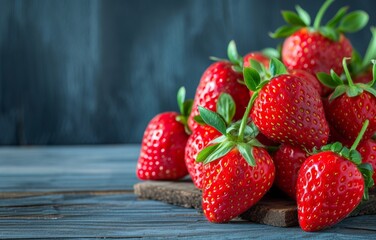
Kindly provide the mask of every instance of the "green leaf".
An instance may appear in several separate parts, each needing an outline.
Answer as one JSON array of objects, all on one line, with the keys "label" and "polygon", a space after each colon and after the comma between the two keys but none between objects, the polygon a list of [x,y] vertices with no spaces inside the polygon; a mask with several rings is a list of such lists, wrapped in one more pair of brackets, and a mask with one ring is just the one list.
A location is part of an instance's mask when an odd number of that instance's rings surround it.
[{"label": "green leaf", "polygon": [[254,69],[249,67],[245,67],[243,70],[244,81],[248,89],[253,90],[251,91],[256,91],[259,84],[260,84],[261,78],[258,72]]},{"label": "green leaf", "polygon": [[316,74],[317,77],[322,84],[330,88],[336,88],[338,85],[335,80],[333,80],[332,76],[328,74],[323,72],[320,72]]},{"label": "green leaf", "polygon": [[221,143],[220,143],[218,147],[208,156],[204,162],[204,164],[206,164],[216,160],[224,156],[228,153],[235,147],[235,143],[231,141],[225,141]]},{"label": "green leaf", "polygon": [[269,67],[271,75],[274,77],[274,76],[282,74],[286,74],[287,72],[287,70],[285,66],[282,62],[275,58],[271,58],[270,63],[270,67]]},{"label": "green leaf", "polygon": [[193,100],[191,99],[187,100],[183,103],[183,110],[182,114],[187,117],[190,115],[193,103]]},{"label": "green leaf", "polygon": [[216,105],[217,113],[222,116],[227,124],[230,124],[234,116],[236,111],[236,107],[235,103],[233,99],[230,95],[226,93],[222,93],[219,97]]},{"label": "green leaf", "polygon": [[282,11],[282,15],[285,21],[290,24],[296,26],[307,26],[305,22],[295,13],[291,11]]},{"label": "green leaf", "polygon": [[375,27],[371,27],[371,31],[372,37],[367,48],[362,64],[361,64],[363,69],[365,70],[369,66],[372,59],[376,58],[376,29]]},{"label": "green leaf", "polygon": [[326,25],[328,27],[335,28],[335,27],[341,20],[346,13],[348,9],[348,6],[347,6],[340,8],[332,19],[330,19]]},{"label": "green leaf", "polygon": [[330,148],[331,151],[336,152],[338,153],[342,150],[343,146],[340,142],[336,142],[332,144]]},{"label": "green leaf", "polygon": [[266,148],[266,146],[261,143],[256,139],[258,138],[254,138],[249,141],[247,143],[253,146],[257,147]]},{"label": "green leaf", "polygon": [[340,36],[339,32],[335,29],[330,27],[324,26],[322,27],[320,27],[319,30],[320,33],[327,38],[331,39],[332,41],[336,41],[336,42],[338,41]]},{"label": "green leaf", "polygon": [[347,96],[352,97],[354,97],[360,95],[363,91],[363,89],[356,86],[349,86],[346,91]]},{"label": "green leaf", "polygon": [[228,139],[227,138],[227,137],[223,135],[220,136],[216,138],[211,141],[210,140],[210,144],[214,144],[223,142]]},{"label": "green leaf", "polygon": [[251,68],[255,69],[258,73],[264,72],[263,71],[264,69],[262,64],[256,60],[252,59],[249,60],[249,61]]},{"label": "green leaf", "polygon": [[248,136],[252,138],[255,138],[259,133],[259,129],[258,131],[257,127],[252,127],[252,125],[246,125],[245,128],[244,133],[247,137]]},{"label": "green leaf", "polygon": [[210,56],[209,59],[216,62],[228,62],[228,60],[227,59],[219,58],[214,56]]},{"label": "green leaf", "polygon": [[364,180],[365,186],[365,190],[363,198],[367,200],[368,198],[368,188],[370,188],[374,186],[374,181],[372,177],[373,173],[374,173],[374,169],[373,169],[371,164],[367,163],[361,163],[358,167],[359,171],[362,173]]},{"label": "green leaf", "polygon": [[330,71],[330,74],[333,80],[337,85],[337,86],[339,85],[343,85],[343,81],[332,68]]},{"label": "green leaf", "polygon": [[304,22],[305,26],[309,26],[311,23],[311,19],[309,14],[303,9],[302,9],[298,4],[295,8],[301,20]]},{"label": "green leaf", "polygon": [[213,127],[218,130],[218,131],[224,135],[226,134],[226,124],[222,117],[217,113],[200,106],[198,108],[201,116],[205,123]]},{"label": "green leaf", "polygon": [[204,162],[210,154],[216,150],[219,146],[220,145],[219,143],[217,144],[207,146],[199,152],[196,158],[196,162]]},{"label": "green leaf", "polygon": [[243,71],[242,67],[238,65],[233,65],[232,67],[233,71],[240,73]]},{"label": "green leaf", "polygon": [[376,60],[371,60],[371,61],[373,65],[372,69],[373,73],[373,82],[375,82],[376,80]]},{"label": "green leaf", "polygon": [[266,48],[264,49],[260,52],[264,53],[262,54],[270,58],[273,57],[279,59],[281,58],[280,50],[279,52],[278,49],[270,48]]},{"label": "green leaf", "polygon": [[330,102],[342,95],[346,92],[347,88],[347,86],[343,85],[339,85],[341,86],[336,87],[332,94],[331,94],[329,98],[329,102]]},{"label": "green leaf", "polygon": [[238,53],[236,45],[234,40],[231,40],[228,45],[228,47],[227,51],[228,57],[231,63],[238,65],[242,62],[240,55]]},{"label": "green leaf", "polygon": [[339,25],[339,26],[338,30],[342,32],[351,33],[355,32],[360,30],[367,25],[369,18],[368,14],[364,11],[355,11],[350,13],[343,17]]},{"label": "green leaf", "polygon": [[184,103],[185,99],[186,91],[184,87],[180,87],[177,93],[177,102],[179,107],[180,113],[184,115]]},{"label": "green leaf", "polygon": [[376,97],[376,89],[375,89],[371,87],[368,87],[365,89],[364,90],[370,93],[375,97]]},{"label": "green leaf", "polygon": [[205,125],[206,124],[200,115],[196,115],[195,117],[194,115],[194,121],[201,125]]},{"label": "green leaf", "polygon": [[287,26],[283,26],[277,29],[274,33],[270,33],[269,35],[273,38],[283,38],[287,37],[291,35],[301,28],[300,26],[289,26],[285,25]]},{"label": "green leaf", "polygon": [[246,143],[239,143],[238,142],[237,147],[240,153],[246,161],[250,166],[255,166],[256,164],[256,162],[253,155],[252,150],[253,150],[252,146]]},{"label": "green leaf", "polygon": [[358,165],[362,162],[362,158],[360,154],[357,150],[350,150],[349,156],[352,162],[353,162]]}]

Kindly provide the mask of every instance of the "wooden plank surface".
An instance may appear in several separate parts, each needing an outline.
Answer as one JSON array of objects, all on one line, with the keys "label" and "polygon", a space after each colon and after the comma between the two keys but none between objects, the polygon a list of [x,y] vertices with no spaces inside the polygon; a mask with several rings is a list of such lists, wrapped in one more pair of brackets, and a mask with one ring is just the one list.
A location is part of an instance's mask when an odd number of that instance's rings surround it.
[{"label": "wooden plank surface", "polygon": [[[198,209],[201,213],[201,198],[202,194],[201,191],[196,188],[191,181],[144,181],[134,185],[135,194],[141,198],[157,200],[184,207],[193,208]],[[240,216],[242,219],[278,227],[289,227],[298,225],[297,210],[295,202],[286,198],[278,192],[273,192],[275,193],[268,194],[259,202]],[[372,192],[368,201],[362,203],[358,207],[351,215],[353,216],[364,215],[372,215],[376,214],[376,193]]]},{"label": "wooden plank surface", "polygon": [[139,145],[127,146],[58,147],[46,148],[0,148],[0,190],[1,194],[0,203],[0,239],[75,239],[108,238],[119,239],[123,238],[174,239],[178,237],[184,239],[242,239],[246,238],[259,239],[370,239],[376,238],[376,216],[365,216],[349,218],[332,228],[319,233],[305,233],[299,227],[285,228],[279,228],[237,219],[228,224],[210,224],[202,214],[193,209],[176,206],[153,200],[139,200],[133,193],[133,185],[138,182],[134,172],[138,155]]}]

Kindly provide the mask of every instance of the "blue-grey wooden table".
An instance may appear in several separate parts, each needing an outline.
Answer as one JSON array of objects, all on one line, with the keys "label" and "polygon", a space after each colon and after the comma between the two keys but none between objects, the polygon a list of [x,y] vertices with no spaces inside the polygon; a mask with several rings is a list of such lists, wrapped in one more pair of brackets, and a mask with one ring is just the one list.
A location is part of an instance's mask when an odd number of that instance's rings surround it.
[{"label": "blue-grey wooden table", "polygon": [[114,239],[133,238],[162,239],[168,238],[205,239],[338,239],[376,239],[376,216],[365,216],[348,218],[333,228],[317,233],[305,233],[299,227],[287,228],[278,228],[239,220],[226,224],[212,224],[206,221],[205,217],[195,210],[174,206],[157,201],[145,200],[138,200],[133,193],[133,184],[139,182],[135,175],[135,168],[139,151],[139,145],[122,145],[118,146],[48,147],[0,147],[0,239],[76,239],[105,238]]}]

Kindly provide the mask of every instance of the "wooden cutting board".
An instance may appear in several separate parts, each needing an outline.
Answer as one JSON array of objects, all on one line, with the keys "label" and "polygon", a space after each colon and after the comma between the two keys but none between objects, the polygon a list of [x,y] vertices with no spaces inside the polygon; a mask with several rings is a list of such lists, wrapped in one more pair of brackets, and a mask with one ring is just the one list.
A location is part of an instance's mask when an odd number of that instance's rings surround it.
[{"label": "wooden cutting board", "polygon": [[[146,181],[138,183],[134,185],[134,192],[139,198],[156,200],[188,208],[194,208],[201,212],[201,191],[196,188],[192,182],[187,180],[174,182],[170,181]],[[289,227],[298,225],[297,212],[297,208],[295,202],[284,197],[279,191],[275,191],[267,195],[258,203],[240,216],[240,218],[254,222],[280,227]],[[352,216],[376,214],[376,193],[370,193],[370,199],[366,202],[362,203],[351,215]]]}]

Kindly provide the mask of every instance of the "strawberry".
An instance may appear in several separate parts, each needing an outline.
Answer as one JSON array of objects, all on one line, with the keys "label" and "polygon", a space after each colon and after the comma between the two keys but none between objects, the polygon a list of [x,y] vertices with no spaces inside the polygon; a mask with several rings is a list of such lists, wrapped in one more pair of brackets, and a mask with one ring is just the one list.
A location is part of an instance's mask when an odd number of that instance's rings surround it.
[{"label": "strawberry", "polygon": [[[202,124],[198,126],[193,133],[188,139],[185,150],[185,161],[188,171],[195,186],[200,189],[202,188],[203,171],[203,167],[201,162],[196,162],[196,159],[199,152],[210,143],[210,141],[220,136],[220,133],[214,128],[206,124],[201,117],[196,117],[197,121]],[[219,97],[216,108],[219,115],[225,120],[227,125],[231,123],[236,110],[235,104],[231,96],[223,92]]]},{"label": "strawberry", "polygon": [[[297,13],[290,11],[282,11],[282,16],[289,25],[283,26],[276,30],[272,37],[276,38],[281,37],[287,37],[284,42],[282,48],[282,61],[289,69],[302,69],[307,71],[314,75],[318,72],[324,72],[329,73],[332,68],[338,74],[342,74],[341,60],[345,57],[351,57],[352,53],[352,46],[349,40],[345,37],[344,33],[350,33],[355,32],[363,28],[368,23],[368,14],[363,11],[356,11],[346,14],[347,7],[341,8],[333,18],[324,26],[320,26],[324,13],[334,0],[327,0],[320,9],[315,19],[313,26],[310,26],[311,19],[307,12],[299,6],[296,6]],[[330,93],[328,88],[322,87],[322,94],[327,95]]]},{"label": "strawberry", "polygon": [[212,141],[212,144],[203,149],[198,155],[196,161],[200,162],[204,162],[203,170],[204,174],[202,185],[202,208],[206,217],[210,222],[221,223],[227,222],[249,209],[261,199],[271,187],[273,183],[275,175],[275,169],[273,161],[268,153],[256,139],[258,131],[256,127],[252,124],[247,124],[251,106],[249,103],[241,121],[228,125],[219,114],[204,108],[200,107],[200,115],[205,122],[218,130],[223,135]]},{"label": "strawberry", "polygon": [[298,147],[294,147],[286,144],[282,144],[278,150],[275,153],[273,158],[276,169],[276,173],[275,182],[276,186],[289,196],[291,198],[295,200],[296,198],[296,186],[299,170],[305,159],[309,156],[307,152]]},{"label": "strawberry", "polygon": [[237,110],[234,119],[237,120],[241,118],[243,114],[250,97],[246,86],[241,83],[243,79],[242,68],[243,61],[237,52],[235,44],[232,40],[229,44],[228,51],[230,62],[225,60],[215,59],[220,61],[214,63],[207,68],[202,76],[196,91],[193,104],[192,111],[189,117],[188,122],[189,127],[193,131],[197,128],[198,124],[195,122],[194,117],[199,115],[198,106],[201,106],[209,109],[215,111],[216,103],[220,94],[223,93],[227,93],[232,96],[237,106]]},{"label": "strawberry", "polygon": [[341,143],[337,142],[322,147],[320,151],[306,159],[299,171],[297,183],[297,199],[299,224],[304,231],[317,231],[331,226],[339,222],[351,213],[358,205],[362,199],[362,195],[367,201],[368,197],[368,188],[373,186],[372,174],[373,170],[371,165],[366,163],[361,163],[361,157],[359,153],[356,149],[369,123],[368,120],[366,120],[357,138],[351,148],[343,147]]},{"label": "strawberry", "polygon": [[182,114],[174,112],[166,112],[159,114],[152,119],[147,126],[142,140],[141,149],[136,171],[138,178],[142,180],[175,180],[184,177],[187,173],[187,171],[184,160],[184,150],[188,137],[186,125],[187,118],[192,104],[192,100],[184,101],[185,95],[185,88],[180,88],[178,92],[178,104]]},{"label": "strawberry", "polygon": [[196,159],[199,152],[210,143],[210,141],[220,136],[220,133],[214,128],[208,125],[199,125],[188,139],[185,150],[185,162],[190,176],[195,186],[200,189],[202,188],[203,170],[203,164],[200,162],[196,162]]},{"label": "strawberry", "polygon": [[298,69],[291,69],[287,71],[289,74],[297,77],[300,78],[307,83],[311,84],[314,88],[319,94],[321,97],[323,91],[320,83],[316,77],[310,73],[304,70]]},{"label": "strawberry", "polygon": [[280,143],[287,143],[294,146],[309,149],[316,147],[320,147],[328,142],[329,130],[325,117],[321,99],[318,93],[311,84],[307,84],[302,79],[287,73],[285,66],[275,58],[272,58],[270,67],[272,76],[270,80],[265,80],[261,81],[261,77],[258,68],[245,68],[244,71],[245,82],[250,89],[254,92],[252,99],[253,109],[252,107],[251,117],[255,124],[264,135],[269,138]]},{"label": "strawberry", "polygon": [[[363,141],[360,143],[357,149],[361,155],[362,157],[362,162],[364,163],[368,163],[372,165],[373,169],[376,169],[376,141],[372,139],[368,139],[370,140]],[[376,172],[374,172],[372,176],[372,177],[375,183],[376,181]]]},{"label": "strawberry", "polygon": [[[323,73],[318,73],[318,78],[327,86],[335,89],[329,98],[329,103],[326,110],[326,115],[329,122],[336,131],[350,141],[354,141],[364,122],[367,118],[370,122],[370,124],[364,136],[364,141],[370,138],[376,130],[376,90],[372,88],[374,84],[376,77],[370,82],[366,84],[358,83],[354,83],[350,75],[346,62],[349,58],[344,58],[342,62],[345,73],[346,74],[347,82],[343,81],[333,70],[330,75]],[[374,76],[376,73],[376,66],[374,61]]]}]

